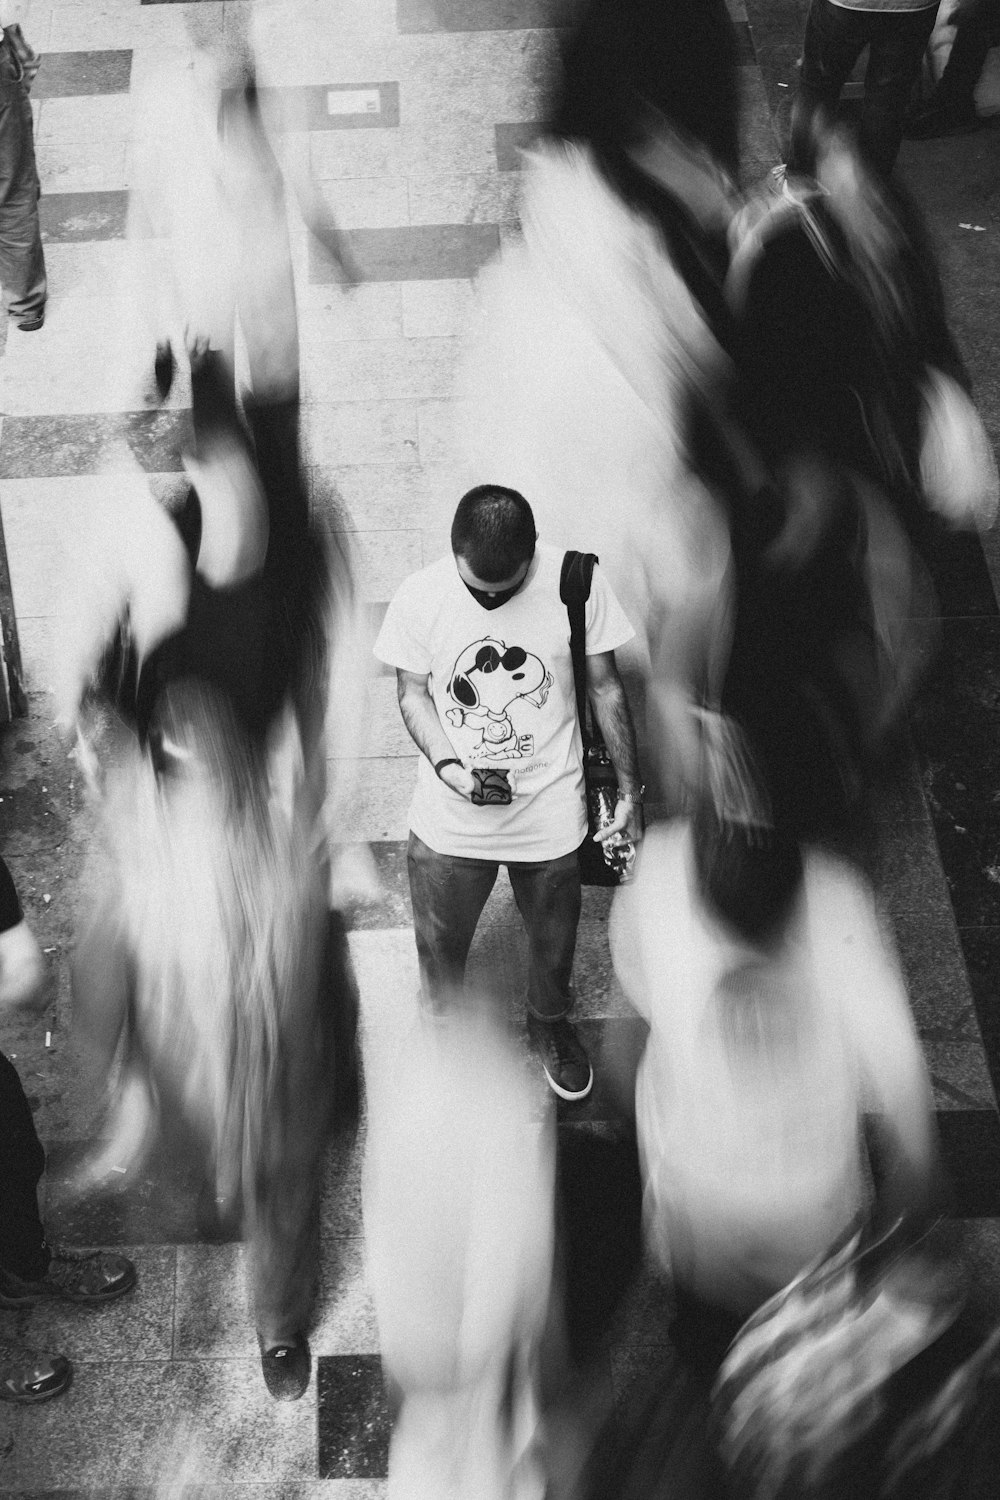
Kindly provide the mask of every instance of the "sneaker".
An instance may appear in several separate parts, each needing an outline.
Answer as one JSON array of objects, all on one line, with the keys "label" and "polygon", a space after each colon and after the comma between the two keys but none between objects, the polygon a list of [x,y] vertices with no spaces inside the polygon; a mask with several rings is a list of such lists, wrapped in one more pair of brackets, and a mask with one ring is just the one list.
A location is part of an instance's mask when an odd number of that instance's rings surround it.
[{"label": "sneaker", "polygon": [[62,1394],[70,1385],[72,1378],[72,1366],[64,1356],[34,1350],[6,1340],[0,1340],[0,1400],[20,1404],[36,1404]]},{"label": "sneaker", "polygon": [[308,1388],[311,1366],[311,1356],[308,1342],[304,1335],[299,1334],[290,1342],[267,1347],[258,1334],[263,1378],[270,1394],[277,1401],[288,1402],[300,1399]]},{"label": "sneaker", "polygon": [[17,327],[20,331],[31,332],[40,330],[44,325],[44,312],[38,312],[37,314],[33,314],[18,323]]},{"label": "sneaker", "polygon": [[134,1288],[137,1278],[134,1264],[126,1257],[101,1251],[83,1251],[60,1247],[54,1250],[48,1270],[43,1277],[32,1280],[21,1278],[0,1267],[0,1306],[11,1308],[32,1305],[41,1298],[49,1296],[81,1304],[100,1304],[114,1300]]},{"label": "sneaker", "polygon": [[529,1039],[541,1062],[550,1086],[559,1097],[571,1101],[583,1099],[590,1093],[593,1082],[593,1072],[589,1059],[572,1023],[565,1018],[552,1022],[543,1022],[529,1015],[528,1022]]}]

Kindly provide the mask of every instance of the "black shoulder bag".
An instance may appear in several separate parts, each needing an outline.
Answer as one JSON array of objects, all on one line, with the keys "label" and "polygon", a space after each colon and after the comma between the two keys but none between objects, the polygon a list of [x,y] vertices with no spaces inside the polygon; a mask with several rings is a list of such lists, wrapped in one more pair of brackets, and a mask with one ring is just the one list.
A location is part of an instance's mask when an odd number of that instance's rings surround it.
[{"label": "black shoulder bag", "polygon": [[606,861],[601,845],[594,842],[594,835],[613,813],[618,795],[617,775],[598,724],[589,708],[586,689],[585,648],[586,629],[585,608],[590,593],[593,570],[598,561],[597,555],[568,550],[564,557],[560,580],[560,598],[567,607],[570,626],[570,644],[577,708],[583,746],[583,763],[588,831],[578,852],[582,884],[600,886],[617,886],[621,879],[620,872]]}]

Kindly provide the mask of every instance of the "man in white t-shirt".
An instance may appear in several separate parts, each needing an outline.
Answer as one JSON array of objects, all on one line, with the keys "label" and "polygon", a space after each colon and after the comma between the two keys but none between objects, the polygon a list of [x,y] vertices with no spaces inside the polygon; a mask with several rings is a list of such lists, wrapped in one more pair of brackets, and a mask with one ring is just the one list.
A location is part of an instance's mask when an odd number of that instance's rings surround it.
[{"label": "man in white t-shirt", "polygon": [[[410,814],[408,867],[424,1004],[446,1010],[462,991],[467,957],[481,912],[504,863],[529,937],[528,1027],[551,1086],[562,1098],[581,1099],[591,1090],[593,1069],[570,1021],[572,967],[581,900],[577,851],[587,832],[581,738],[576,707],[567,608],[560,598],[561,549],[537,544],[534,519],[528,502],[514,490],[483,484],[462,497],[453,521],[450,554],[404,581],[391,603],[374,649],[378,659],[396,668],[400,707],[407,728],[422,754]],[[635,634],[599,569],[595,569],[586,614],[587,689],[619,779],[620,797],[613,820],[600,839],[642,837],[642,812],[634,729],[613,653]]]}]

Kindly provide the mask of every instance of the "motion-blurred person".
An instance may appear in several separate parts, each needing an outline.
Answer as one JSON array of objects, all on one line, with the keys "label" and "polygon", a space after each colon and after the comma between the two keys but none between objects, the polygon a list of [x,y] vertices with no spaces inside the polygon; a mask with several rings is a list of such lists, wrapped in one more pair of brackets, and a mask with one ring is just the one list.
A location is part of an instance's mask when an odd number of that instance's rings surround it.
[{"label": "motion-blurred person", "polygon": [[[396,669],[401,714],[421,754],[410,812],[408,868],[423,1001],[430,1010],[447,1010],[461,1000],[467,958],[480,917],[504,863],[528,934],[530,955],[526,999],[529,1035],[554,1092],[571,1101],[589,1094],[594,1072],[569,1016],[574,1000],[571,979],[582,897],[578,850],[587,833],[581,737],[576,706],[567,609],[560,596],[562,552],[537,540],[533,512],[523,496],[499,485],[480,485],[463,496],[453,518],[450,554],[404,581],[391,602],[374,648],[377,658]],[[619,794],[612,822],[597,835],[602,842],[623,835],[635,844],[642,834],[642,792],[631,716],[614,653],[634,635],[600,570],[595,570],[585,614],[586,679],[595,714],[617,774]]]},{"label": "motion-blurred person", "polygon": [[3,29],[0,41],[0,284],[9,315],[16,320],[19,330],[27,332],[40,330],[44,323],[47,283],[38,212],[40,187],[35,158],[32,112],[29,91],[39,58],[27,44],[6,0],[0,7],[0,25]]},{"label": "motion-blurred person", "polygon": [[[462,444],[470,476],[494,475],[530,496],[547,536],[560,545],[595,551],[640,638],[633,653],[643,674],[657,680],[668,730],[677,727],[672,688],[705,668],[687,657],[688,632],[714,601],[727,561],[725,531],[689,460],[683,419],[689,392],[715,389],[728,321],[721,288],[726,267],[726,233],[736,201],[737,97],[734,33],[724,5],[713,0],[598,0],[588,6],[569,41],[547,131],[525,156],[521,210],[523,241],[508,247],[481,278],[479,307],[459,381]],[[697,779],[689,745],[670,744],[661,754],[667,780]]]},{"label": "motion-blurred person", "polygon": [[370,1280],[394,1422],[389,1458],[388,1495],[396,1500],[540,1500],[546,1491],[539,1408],[541,1346],[549,1312],[553,1251],[553,1120],[510,1040],[472,1009],[434,1018],[423,1016],[405,1038],[371,1110],[363,1182],[364,1221]]},{"label": "motion-blurred person", "polygon": [[905,116],[937,14],[938,0],[815,0],[811,1],[806,23],[798,87],[793,104],[787,176],[813,175],[812,134],[815,116],[821,112],[832,114],[851,71],[866,46],[869,52],[858,144],[874,172],[885,179],[891,175],[901,143]]},{"label": "motion-blurred person", "polygon": [[975,92],[990,49],[1000,41],[1000,0],[965,0],[955,18],[955,33],[947,60],[935,87],[929,98],[910,112],[905,124],[905,135],[911,139],[927,139],[949,135],[970,133],[979,128],[981,121],[976,107]]},{"label": "motion-blurred person", "polygon": [[[736,772],[727,791],[693,819],[662,826],[648,836],[635,883],[617,896],[611,931],[613,961],[626,993],[651,1026],[635,1098],[649,1244],[673,1280],[679,1305],[675,1336],[706,1374],[742,1320],[866,1214],[904,1235],[920,1230],[936,1201],[939,1173],[931,1094],[897,959],[880,925],[866,883],[843,861],[795,843],[768,825],[767,810],[731,747],[726,751]],[[866,1115],[873,1134],[874,1198],[864,1152]]]},{"label": "motion-blurred person", "polygon": [[[123,1256],[97,1251],[81,1251],[48,1244],[38,1205],[38,1184],[45,1169],[45,1156],[17,1070],[6,1056],[0,1053],[0,1307],[15,1310],[28,1308],[46,1296],[94,1306],[115,1300],[136,1285],[135,1265]],[[0,857],[0,1010],[32,1007],[44,1000],[45,963],[36,939],[24,917],[8,867]],[[61,1394],[71,1384],[72,1368],[65,1356],[29,1349],[0,1328],[0,1400],[31,1405]]]}]

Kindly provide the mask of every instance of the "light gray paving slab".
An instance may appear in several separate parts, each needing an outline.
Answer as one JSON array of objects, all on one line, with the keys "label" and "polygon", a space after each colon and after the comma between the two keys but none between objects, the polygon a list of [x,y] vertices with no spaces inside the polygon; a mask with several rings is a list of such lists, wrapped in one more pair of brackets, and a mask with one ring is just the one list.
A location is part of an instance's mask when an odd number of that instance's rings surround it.
[{"label": "light gray paving slab", "polygon": [[326,404],[340,401],[411,400],[441,399],[452,391],[459,352],[459,340],[451,338],[405,338],[397,340],[344,341],[338,344],[334,360],[311,362],[304,371],[303,388],[305,399]]},{"label": "light gray paving slab", "polygon": [[440,338],[460,336],[467,331],[475,304],[472,282],[463,280],[429,281],[404,282],[400,287],[403,333],[408,338]]},{"label": "light gray paving slab", "polygon": [[297,291],[299,310],[299,334],[304,366],[312,359],[329,360],[337,356],[326,345],[350,340],[388,339],[401,337],[403,332],[401,293],[400,284],[391,282],[362,284],[347,287],[340,285],[318,286],[305,282]]},{"label": "light gray paving slab", "polygon": [[414,224],[514,222],[518,220],[520,179],[515,171],[467,173],[427,172],[410,174],[409,181],[409,221]]},{"label": "light gray paving slab", "polygon": [[374,842],[389,840],[405,840],[409,831],[408,812],[416,770],[416,750],[412,762],[396,757],[375,757],[347,765],[348,773],[354,776],[358,785],[357,801],[352,810],[352,827],[343,831],[352,840]]},{"label": "light gray paving slab", "polygon": [[170,1359],[173,1334],[176,1250],[173,1246],[116,1247],[116,1253],[125,1254],[136,1263],[138,1280],[134,1291],[103,1307],[87,1307],[48,1299],[33,1308],[23,1323],[23,1336],[30,1345],[62,1353],[81,1366],[109,1362],[153,1361]]},{"label": "light gray paving slab", "polygon": [[385,401],[348,401],[326,404],[315,404],[305,409],[304,429],[306,462],[322,464],[374,464],[400,462],[414,462],[417,458],[417,402],[389,400]]}]

